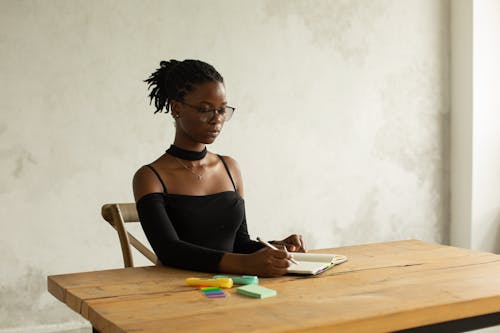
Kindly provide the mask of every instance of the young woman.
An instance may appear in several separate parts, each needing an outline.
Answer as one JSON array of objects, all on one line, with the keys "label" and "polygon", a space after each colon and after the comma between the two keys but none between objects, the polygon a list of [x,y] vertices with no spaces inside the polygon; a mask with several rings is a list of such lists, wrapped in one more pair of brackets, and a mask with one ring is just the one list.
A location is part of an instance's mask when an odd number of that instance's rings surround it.
[{"label": "young woman", "polygon": [[143,229],[155,253],[163,264],[193,270],[265,276],[280,276],[287,272],[290,256],[284,249],[285,245],[289,251],[306,251],[301,235],[292,235],[281,241],[272,242],[281,250],[274,250],[250,239],[247,229],[243,196],[243,184],[238,164],[234,159],[207,151],[206,145],[213,143],[221,131],[225,123],[231,119],[235,109],[227,104],[223,77],[210,65],[199,60],[161,61],[160,66],[146,81],[151,89],[149,97],[155,102],[156,112],[170,112],[175,122],[176,131],[174,142],[166,152],[153,162],[140,168],[134,176],[133,187],[137,208]]}]

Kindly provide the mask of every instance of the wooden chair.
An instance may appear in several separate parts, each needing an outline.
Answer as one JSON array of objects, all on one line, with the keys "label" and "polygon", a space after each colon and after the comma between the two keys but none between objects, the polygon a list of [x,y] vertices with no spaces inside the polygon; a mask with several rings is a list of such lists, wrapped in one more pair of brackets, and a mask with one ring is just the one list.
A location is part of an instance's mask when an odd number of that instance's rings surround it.
[{"label": "wooden chair", "polygon": [[103,205],[101,211],[103,218],[118,232],[124,263],[124,267],[134,267],[132,253],[130,245],[134,246],[134,247],[154,264],[159,265],[160,264],[155,254],[126,230],[125,223],[139,222],[139,219],[135,203],[112,203]]}]

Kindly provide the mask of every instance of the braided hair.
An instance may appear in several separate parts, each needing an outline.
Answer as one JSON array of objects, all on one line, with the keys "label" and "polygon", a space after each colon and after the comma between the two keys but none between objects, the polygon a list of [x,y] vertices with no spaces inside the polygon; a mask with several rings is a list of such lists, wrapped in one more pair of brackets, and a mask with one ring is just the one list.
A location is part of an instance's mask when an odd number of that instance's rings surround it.
[{"label": "braided hair", "polygon": [[224,83],[223,78],[214,67],[207,63],[197,60],[187,60],[181,61],[173,60],[160,62],[160,67],[154,72],[144,82],[148,83],[150,103],[154,100],[156,111],[153,113],[161,112],[165,107],[165,113],[169,113],[171,100],[175,100],[182,101],[187,92],[193,91],[195,85],[210,82],[216,81]]}]

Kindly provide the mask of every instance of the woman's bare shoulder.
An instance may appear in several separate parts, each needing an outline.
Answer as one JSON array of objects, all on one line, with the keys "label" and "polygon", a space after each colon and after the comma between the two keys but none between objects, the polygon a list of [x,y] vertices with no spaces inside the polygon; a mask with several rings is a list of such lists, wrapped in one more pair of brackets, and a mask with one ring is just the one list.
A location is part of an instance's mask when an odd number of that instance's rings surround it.
[{"label": "woman's bare shoulder", "polygon": [[137,170],[134,175],[133,180],[133,189],[135,200],[136,202],[145,195],[150,193],[163,192],[163,188],[157,176],[151,168],[146,165],[144,165]]},{"label": "woman's bare shoulder", "polygon": [[241,172],[240,167],[238,163],[235,159],[230,156],[224,155],[220,155],[224,160],[227,165],[232,176],[236,184],[237,189],[241,196],[243,196],[243,181]]},{"label": "woman's bare shoulder", "polygon": [[237,161],[237,160],[230,156],[224,155],[219,155],[223,158],[231,172],[233,172],[233,171],[238,174],[241,174],[240,167]]}]

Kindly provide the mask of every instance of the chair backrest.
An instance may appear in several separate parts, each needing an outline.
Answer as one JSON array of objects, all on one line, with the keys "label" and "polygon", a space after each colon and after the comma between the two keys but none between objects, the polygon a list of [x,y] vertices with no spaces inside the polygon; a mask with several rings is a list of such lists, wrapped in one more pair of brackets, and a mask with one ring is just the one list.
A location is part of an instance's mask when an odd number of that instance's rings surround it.
[{"label": "chair backrest", "polygon": [[139,222],[139,219],[135,203],[112,203],[103,205],[101,211],[103,218],[118,232],[124,263],[124,267],[134,267],[132,253],[130,245],[134,246],[134,247],[154,264],[158,266],[159,262],[155,254],[126,230],[125,223],[135,222]]}]

